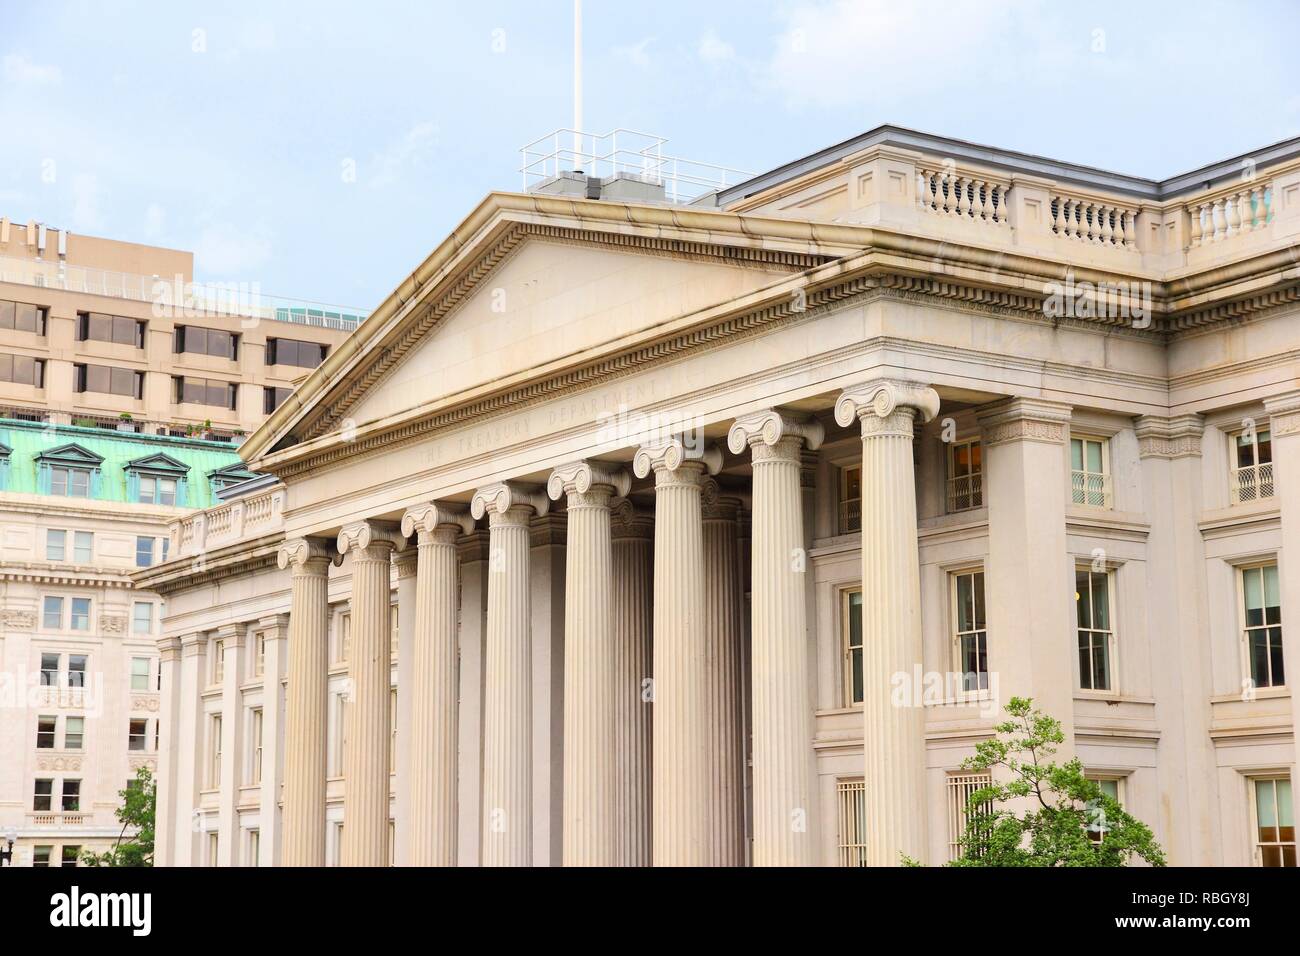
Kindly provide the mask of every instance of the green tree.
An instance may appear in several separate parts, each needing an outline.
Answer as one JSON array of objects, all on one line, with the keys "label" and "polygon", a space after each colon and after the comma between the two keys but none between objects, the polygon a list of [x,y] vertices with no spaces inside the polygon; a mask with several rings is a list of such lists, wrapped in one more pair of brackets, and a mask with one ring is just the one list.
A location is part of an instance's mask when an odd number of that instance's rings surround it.
[{"label": "green tree", "polygon": [[1009,719],[995,726],[996,737],[978,744],[975,756],[963,762],[963,769],[976,772],[993,771],[994,782],[970,795],[962,856],[950,866],[1033,867],[1071,866],[1124,867],[1135,856],[1154,866],[1165,866],[1165,858],[1150,829],[1123,809],[1093,781],[1087,780],[1077,758],[1060,765],[1050,761],[1064,737],[1058,720],[1032,707],[1032,699],[1012,697],[1006,709]]},{"label": "green tree", "polygon": [[148,767],[140,767],[136,776],[119,795],[123,803],[115,812],[123,827],[113,847],[101,855],[89,850],[82,853],[81,862],[87,866],[132,867],[152,867],[155,837],[156,787]]}]

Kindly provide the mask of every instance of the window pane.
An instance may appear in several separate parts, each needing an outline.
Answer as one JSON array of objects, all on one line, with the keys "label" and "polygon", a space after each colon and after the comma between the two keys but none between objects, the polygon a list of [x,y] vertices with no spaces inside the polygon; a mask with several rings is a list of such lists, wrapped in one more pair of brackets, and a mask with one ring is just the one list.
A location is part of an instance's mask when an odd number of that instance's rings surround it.
[{"label": "window pane", "polygon": [[1076,588],[1077,622],[1079,627],[1088,628],[1092,626],[1090,585],[1089,572],[1081,570],[1076,570]]},{"label": "window pane", "polygon": [[1088,456],[1087,464],[1089,473],[1096,474],[1102,474],[1102,451],[1103,445],[1099,442],[1089,441],[1085,443]]},{"label": "window pane", "polygon": [[156,503],[169,506],[174,506],[176,502],[176,493],[177,483],[175,479],[159,479],[159,485],[158,498]]},{"label": "window pane", "polygon": [[71,608],[71,628],[75,630],[89,630],[90,599],[84,598],[73,598]]},{"label": "window pane", "polygon": [[87,662],[87,657],[84,655],[70,655],[68,667],[68,687],[85,687],[85,674]]},{"label": "window pane", "polygon": [[89,532],[77,531],[74,536],[74,558],[76,562],[83,563],[88,563],[92,560],[93,554],[93,533]]},{"label": "window pane", "polygon": [[973,586],[975,605],[975,629],[984,630],[986,626],[984,591],[984,572],[978,572],[973,575]]},{"label": "window pane", "polygon": [[137,537],[136,548],[136,563],[137,567],[147,567],[152,564],[154,547],[154,537],[149,537],[141,536]]},{"label": "window pane", "polygon": [[974,613],[972,589],[972,575],[964,574],[956,578],[958,630],[964,632],[973,630],[973,619]]},{"label": "window pane", "polygon": [[1091,581],[1092,601],[1093,627],[1103,630],[1110,630],[1108,599],[1108,588],[1109,578],[1105,572],[1090,572]]},{"label": "window pane", "polygon": [[1269,463],[1272,461],[1271,452],[1271,433],[1267,430],[1263,430],[1258,433],[1256,443],[1256,462],[1260,464]]},{"label": "window pane", "polygon": [[135,602],[133,610],[133,632],[147,634],[152,630],[152,604],[148,602]]},{"label": "window pane", "polygon": [[43,602],[43,627],[47,629],[61,629],[63,614],[63,598],[46,596]]},{"label": "window pane", "polygon": [[1083,469],[1083,462],[1082,439],[1071,438],[1071,469],[1078,471]]},{"label": "window pane", "polygon": [[65,561],[65,546],[66,534],[63,530],[48,529],[47,533],[46,548],[46,559],[50,561]]},{"label": "window pane", "polygon": [[1275,564],[1260,569],[1263,583],[1263,595],[1265,607],[1280,607],[1280,595],[1278,575],[1278,568]]}]

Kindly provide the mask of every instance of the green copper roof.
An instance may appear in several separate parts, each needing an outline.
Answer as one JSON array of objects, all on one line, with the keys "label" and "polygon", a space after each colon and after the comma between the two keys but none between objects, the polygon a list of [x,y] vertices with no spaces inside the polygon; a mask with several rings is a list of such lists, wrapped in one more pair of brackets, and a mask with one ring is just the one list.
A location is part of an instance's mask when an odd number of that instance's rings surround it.
[{"label": "green copper roof", "polygon": [[96,500],[128,503],[128,477],[125,467],[129,462],[162,453],[188,467],[186,507],[205,508],[217,503],[208,480],[208,472],[241,463],[236,449],[228,443],[196,439],[109,431],[101,428],[57,425],[0,418],[0,445],[10,448],[4,490],[35,495],[38,491],[36,459],[47,450],[74,444],[103,459],[93,495]]}]

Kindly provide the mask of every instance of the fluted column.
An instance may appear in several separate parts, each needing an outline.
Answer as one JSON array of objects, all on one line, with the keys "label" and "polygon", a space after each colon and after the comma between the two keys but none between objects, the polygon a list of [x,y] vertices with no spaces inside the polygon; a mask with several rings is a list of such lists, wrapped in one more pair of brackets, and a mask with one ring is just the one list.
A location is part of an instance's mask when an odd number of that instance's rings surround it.
[{"label": "fluted column", "polygon": [[352,698],[347,709],[348,743],[344,756],[344,825],[341,863],[345,866],[387,866],[390,807],[390,771],[389,760],[391,669],[390,643],[391,553],[406,544],[397,527],[387,522],[363,521],[343,526],[338,539],[339,553],[351,556],[352,599],[349,674]]},{"label": "fluted column", "polygon": [[726,494],[715,479],[708,478],[702,483],[702,514],[703,524],[705,656],[710,715],[704,729],[709,736],[710,792],[713,823],[709,864],[719,866],[743,866],[745,862],[744,785],[744,742],[742,738],[742,713],[743,695],[741,678],[742,638],[740,579],[738,564],[738,515],[742,500]]},{"label": "fluted column", "polygon": [[458,581],[457,538],[474,527],[469,516],[431,502],[408,510],[401,521],[403,536],[417,535],[418,551],[414,609],[402,607],[402,615],[414,614],[410,687],[401,687],[399,693],[409,696],[411,710],[409,747],[409,782],[398,781],[408,789],[409,861],[412,866],[456,866],[458,715],[457,661],[458,621],[457,593]]},{"label": "fluted column", "polygon": [[482,802],[483,832],[481,860],[483,866],[528,866],[532,863],[531,652],[529,583],[530,519],[534,513],[545,514],[550,504],[545,496],[512,483],[501,483],[478,490],[471,501],[471,512],[476,520],[488,514],[490,531],[487,631],[485,654],[485,687]]},{"label": "fluted column", "polygon": [[614,713],[614,744],[616,768],[616,866],[650,866],[651,858],[652,714],[652,652],[653,608],[651,593],[653,581],[652,548],[654,525],[652,516],[638,511],[626,497],[612,504],[613,618],[615,688]]},{"label": "fluted column", "polygon": [[690,457],[681,440],[677,439],[639,448],[633,462],[638,478],[654,472],[656,495],[654,573],[654,694],[655,705],[652,860],[655,866],[708,866],[713,826],[709,757],[709,695],[703,603],[703,559],[701,483],[706,472],[716,473],[721,465],[720,451],[710,446],[702,457]]},{"label": "fluted column", "polygon": [[324,867],[326,856],[326,804],[328,700],[328,571],[331,564],[339,559],[329,539],[299,538],[284,543],[278,555],[279,567],[291,571],[291,601],[289,623],[289,657],[284,752],[285,756],[282,865]]},{"label": "fluted column", "polygon": [[803,507],[800,477],[803,447],[819,448],[824,432],[819,421],[799,421],[773,410],[740,417],[732,426],[728,441],[734,454],[751,448],[753,472],[752,505],[752,615],[751,626],[754,818],[753,858],[755,866],[807,866],[816,862],[810,820],[815,798],[812,708],[808,664]]},{"label": "fluted column", "polygon": [[851,387],[840,396],[834,412],[840,426],[849,426],[855,417],[860,421],[863,446],[862,469],[862,591],[865,784],[867,793],[867,860],[872,866],[897,866],[903,854],[918,860],[925,858],[925,766],[924,715],[920,699],[895,703],[891,695],[895,675],[911,675],[922,663],[919,570],[913,454],[914,422],[930,420],[938,412],[939,398],[934,389],[909,383],[882,380]]},{"label": "fluted column", "polygon": [[624,470],[598,462],[579,461],[556,468],[547,483],[550,499],[566,498],[567,532],[564,623],[563,865],[568,866],[611,866],[617,862],[616,849],[615,675],[612,593],[613,589],[610,503],[613,496],[627,494],[631,480]]}]

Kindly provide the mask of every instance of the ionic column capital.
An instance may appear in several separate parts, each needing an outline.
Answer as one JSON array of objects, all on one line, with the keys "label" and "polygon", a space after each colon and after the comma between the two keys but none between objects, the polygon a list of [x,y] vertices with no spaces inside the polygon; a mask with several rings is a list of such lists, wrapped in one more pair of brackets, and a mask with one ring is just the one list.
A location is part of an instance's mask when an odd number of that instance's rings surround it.
[{"label": "ionic column capital", "polygon": [[929,422],[938,412],[941,402],[934,388],[902,380],[881,379],[851,386],[843,391],[835,405],[835,417],[838,424],[847,428],[856,417],[861,424],[863,438],[885,434],[900,434],[911,438],[913,421]]},{"label": "ionic column capital", "polygon": [[1134,427],[1138,441],[1140,458],[1165,458],[1172,459],[1201,456],[1204,419],[1198,413],[1171,417],[1148,415],[1136,417]]},{"label": "ionic column capital", "polygon": [[314,537],[302,537],[284,541],[277,555],[277,562],[280,569],[290,568],[293,574],[305,574],[326,575],[330,564],[339,565],[343,558],[336,550],[333,542],[326,538]]},{"label": "ionic column capital", "polygon": [[494,521],[516,510],[531,509],[539,516],[545,515],[549,510],[550,502],[546,495],[540,493],[532,486],[519,484],[514,482],[503,482],[486,486],[477,490],[471,499],[470,512],[474,519],[481,519],[486,513]]},{"label": "ionic column capital", "polygon": [[710,443],[701,448],[687,447],[679,436],[666,441],[642,445],[635,454],[633,464],[635,475],[642,479],[653,471],[658,475],[666,473],[670,474],[685,470],[716,475],[722,468],[722,452],[716,445]]},{"label": "ionic column capital", "polygon": [[1072,409],[1068,404],[1033,398],[1011,398],[988,405],[977,414],[981,432],[981,441],[985,447],[1016,440],[1061,444],[1068,440]]},{"label": "ionic column capital", "polygon": [[554,469],[547,482],[547,491],[551,500],[558,500],[566,494],[586,494],[594,488],[605,487],[611,496],[625,496],[630,489],[631,479],[625,469],[613,464],[597,461],[580,460],[559,466]]},{"label": "ionic column capital", "polygon": [[736,419],[728,433],[728,446],[733,453],[739,454],[748,446],[756,449],[760,446],[771,450],[771,455],[786,457],[797,460],[801,452],[800,442],[786,439],[802,439],[802,444],[813,451],[819,448],[824,438],[824,428],[819,420],[793,417],[776,409],[769,409],[742,416]]},{"label": "ionic column capital", "polygon": [[745,499],[739,494],[732,494],[729,489],[723,488],[715,478],[707,477],[701,480],[701,501],[702,517],[706,520],[715,520],[736,521]]},{"label": "ionic column capital", "polygon": [[406,540],[396,522],[363,520],[343,526],[338,535],[337,546],[339,554],[353,553],[354,558],[363,556],[378,560],[388,559],[392,551],[401,551],[406,547]]},{"label": "ionic column capital", "polygon": [[639,509],[627,498],[620,498],[611,503],[611,528],[613,540],[642,539],[651,540],[654,535],[654,521],[653,514]]},{"label": "ionic column capital", "polygon": [[421,543],[425,542],[437,531],[453,540],[461,534],[470,534],[474,529],[474,520],[467,512],[454,509],[436,502],[429,502],[410,507],[401,518],[401,534],[408,538],[417,534]]}]

